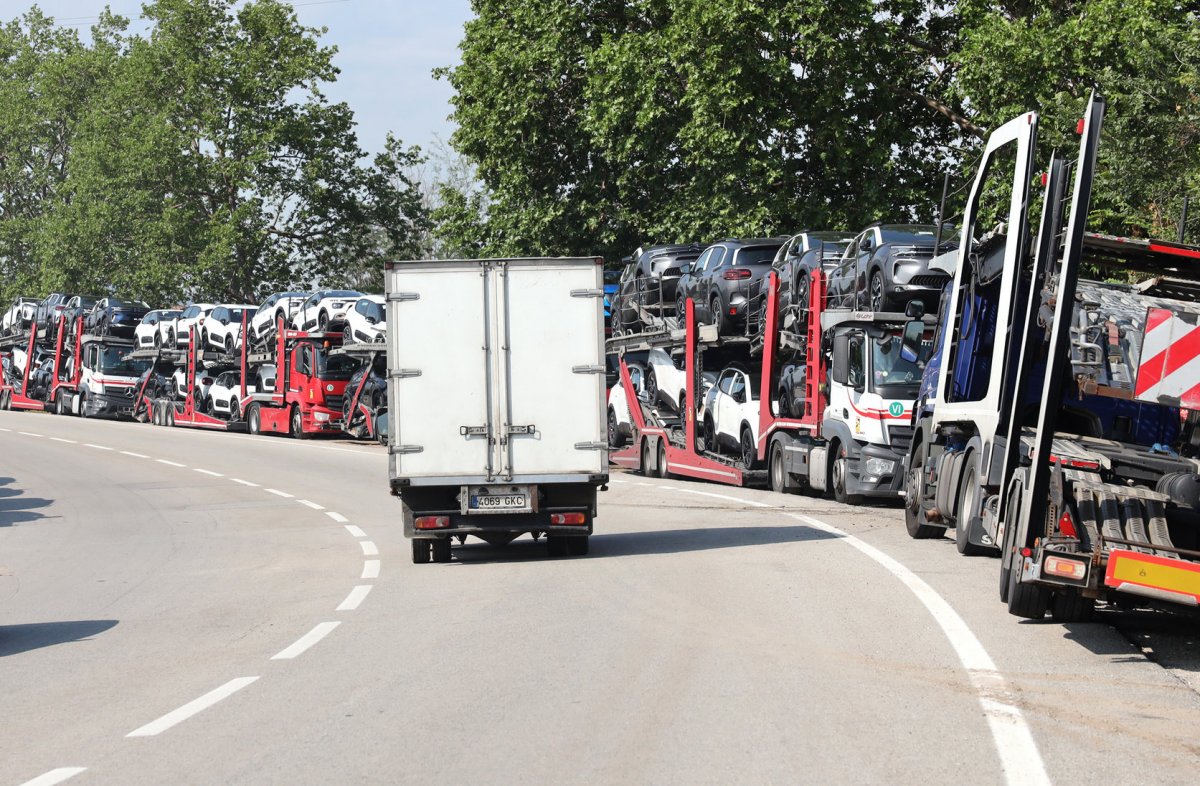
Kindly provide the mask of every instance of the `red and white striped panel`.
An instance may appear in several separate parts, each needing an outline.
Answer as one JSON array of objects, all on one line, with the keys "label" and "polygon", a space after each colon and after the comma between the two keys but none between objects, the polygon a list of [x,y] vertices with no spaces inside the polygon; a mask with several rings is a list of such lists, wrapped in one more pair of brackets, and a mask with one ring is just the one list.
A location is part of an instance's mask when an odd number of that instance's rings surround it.
[{"label": "red and white striped panel", "polygon": [[1200,313],[1175,313],[1165,308],[1150,308],[1148,314],[1140,364],[1134,390],[1135,398],[1142,401],[1175,405],[1190,409],[1200,409]]}]

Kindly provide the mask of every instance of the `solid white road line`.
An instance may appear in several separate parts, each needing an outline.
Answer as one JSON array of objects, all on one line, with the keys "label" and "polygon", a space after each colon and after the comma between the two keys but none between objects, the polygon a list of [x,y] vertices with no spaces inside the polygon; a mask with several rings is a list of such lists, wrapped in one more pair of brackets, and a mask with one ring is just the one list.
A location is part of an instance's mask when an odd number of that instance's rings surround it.
[{"label": "solid white road line", "polygon": [[336,522],[341,523],[345,523],[349,520],[339,513],[330,511],[325,514]]},{"label": "solid white road line", "polygon": [[292,498],[295,496],[283,491],[271,488],[264,488],[264,491],[285,498]]},{"label": "solid white road line", "polygon": [[380,560],[375,559],[373,560],[365,560],[361,579],[375,579],[379,577],[380,567]]},{"label": "solid white road line", "polygon": [[734,496],[670,486],[662,486],[659,488],[664,488],[685,493],[703,496],[735,502],[756,507],[767,508],[772,506],[766,503],[735,497]]},{"label": "solid white road line", "polygon": [[359,541],[364,556],[377,556],[379,553],[377,546],[371,541]]},{"label": "solid white road line", "polygon": [[195,472],[210,476],[219,478],[224,477],[222,473],[215,472],[210,470],[199,468],[194,468]]},{"label": "solid white road line", "polygon": [[90,443],[84,443],[84,446],[95,449],[106,451],[112,451],[113,448],[96,444]]},{"label": "solid white road line", "polygon": [[22,784],[22,786],[53,786],[85,771],[86,767],[65,767],[52,770]]},{"label": "solid white road line", "polygon": [[366,537],[366,534],[362,529],[355,525],[349,524],[345,524],[344,527],[351,535],[357,538]]},{"label": "solid white road line", "polygon": [[59,437],[49,437],[53,441],[69,444],[78,444],[77,440],[73,440]]},{"label": "solid white road line", "polygon": [[214,705],[257,680],[258,676],[236,678],[171,712],[129,733],[127,737],[155,736]]},{"label": "solid white road line", "polygon": [[19,431],[18,434],[26,436],[34,437],[39,438],[44,436],[42,434],[22,431]]},{"label": "solid white road line", "polygon": [[341,622],[333,621],[320,623],[294,643],[272,657],[271,660],[293,659],[305,652],[324,638],[338,626]]},{"label": "solid white road line", "polygon": [[349,611],[356,610],[372,589],[372,585],[357,585],[351,591],[344,601],[336,608],[336,611]]},{"label": "solid white road line", "polygon": [[318,504],[304,499],[300,499],[296,501],[310,508],[316,510],[324,510],[324,506]]},{"label": "solid white road line", "polygon": [[983,646],[962,618],[936,590],[905,566],[877,548],[838,528],[806,515],[782,511],[790,517],[839,538],[877,563],[902,582],[928,610],[947,638],[966,671],[976,692],[994,740],[1006,781],[1010,784],[1050,784],[1050,779],[1031,731],[1017,703],[1017,699]]},{"label": "solid white road line", "polygon": [[166,465],[179,468],[185,468],[186,466],[184,464],[164,459],[156,459],[156,462]]},{"label": "solid white road line", "polygon": [[125,451],[123,450],[119,452],[124,455],[143,459],[150,458],[147,455],[130,451]]},{"label": "solid white road line", "polygon": [[0,432],[10,432],[13,430],[6,428],[0,428]]},{"label": "solid white road line", "polygon": [[259,484],[237,478],[229,478],[234,482],[245,486],[252,487],[258,487]]}]

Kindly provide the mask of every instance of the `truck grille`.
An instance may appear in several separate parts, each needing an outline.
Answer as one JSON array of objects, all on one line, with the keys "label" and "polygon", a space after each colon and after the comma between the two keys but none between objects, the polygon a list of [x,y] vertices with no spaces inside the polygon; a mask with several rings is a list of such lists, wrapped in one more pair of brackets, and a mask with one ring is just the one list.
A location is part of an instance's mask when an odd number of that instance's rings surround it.
[{"label": "truck grille", "polygon": [[911,426],[903,425],[890,425],[888,428],[888,434],[891,447],[900,453],[907,454],[912,442],[914,430]]},{"label": "truck grille", "polygon": [[326,406],[337,411],[341,411],[344,403],[344,395],[338,395],[326,394],[325,398]]}]

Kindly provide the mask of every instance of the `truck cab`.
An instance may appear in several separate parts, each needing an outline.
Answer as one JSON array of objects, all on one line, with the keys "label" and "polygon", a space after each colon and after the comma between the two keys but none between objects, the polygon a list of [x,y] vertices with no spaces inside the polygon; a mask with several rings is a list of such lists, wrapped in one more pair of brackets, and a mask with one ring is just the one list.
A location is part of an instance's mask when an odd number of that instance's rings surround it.
[{"label": "truck cab", "polygon": [[72,403],[72,412],[85,417],[132,417],[138,388],[143,375],[149,367],[149,362],[141,360],[127,360],[123,358],[131,351],[131,346],[126,343],[117,343],[107,340],[84,340],[82,349],[79,387]]}]

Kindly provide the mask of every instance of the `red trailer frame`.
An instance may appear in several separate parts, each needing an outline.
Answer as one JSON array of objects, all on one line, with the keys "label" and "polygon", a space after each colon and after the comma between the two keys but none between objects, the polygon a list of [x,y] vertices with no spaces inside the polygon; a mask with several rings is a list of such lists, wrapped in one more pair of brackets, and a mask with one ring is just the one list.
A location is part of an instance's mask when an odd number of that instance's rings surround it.
[{"label": "red trailer frame", "polygon": [[[195,384],[199,360],[203,355],[206,348],[198,345],[196,326],[189,328],[189,339],[185,369],[186,393],[183,401],[148,399],[145,393],[151,377],[149,373],[144,381],[138,394],[134,412],[135,419],[140,415],[142,406],[146,406],[154,424],[223,431],[240,431],[246,429],[243,422],[219,418],[199,411],[196,407],[196,393]],[[247,317],[243,313],[240,359],[241,374],[240,401],[246,401],[246,377],[248,368],[247,357]]]},{"label": "red trailer frame", "polygon": [[2,408],[8,410],[45,411],[47,403],[31,398],[27,395],[33,363],[33,356],[36,348],[37,328],[36,320],[30,323],[30,333],[26,351],[26,361],[22,376],[20,392],[12,385],[4,384],[0,385],[0,398],[3,398]]}]

